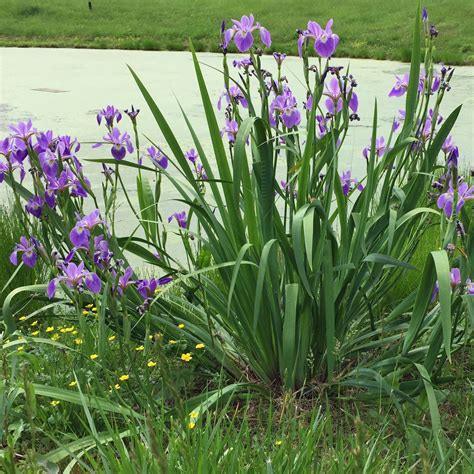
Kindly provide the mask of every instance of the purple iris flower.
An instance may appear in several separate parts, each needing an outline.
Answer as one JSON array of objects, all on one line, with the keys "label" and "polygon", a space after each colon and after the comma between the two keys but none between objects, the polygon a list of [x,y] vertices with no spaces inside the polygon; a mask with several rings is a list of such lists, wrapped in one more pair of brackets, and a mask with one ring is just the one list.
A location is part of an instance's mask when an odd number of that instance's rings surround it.
[{"label": "purple iris flower", "polygon": [[105,238],[103,234],[95,237],[94,240],[94,253],[93,258],[94,262],[99,268],[103,269],[109,266],[111,260],[114,254],[109,250],[109,242]]},{"label": "purple iris flower", "polygon": [[[82,197],[84,198],[88,196],[86,189],[84,187],[80,181],[80,180],[74,177],[71,182],[70,189],[70,193],[71,197]],[[91,184],[88,178],[83,176],[82,178],[84,182],[87,186],[89,189],[91,186]]]},{"label": "purple iris flower", "polygon": [[466,283],[466,291],[468,295],[474,295],[474,282],[473,282],[469,279],[467,279],[465,283]]},{"label": "purple iris flower", "polygon": [[133,274],[133,269],[129,266],[119,278],[118,281],[117,293],[122,297],[124,293],[127,288],[135,283],[135,281],[131,280],[131,278]]},{"label": "purple iris flower", "polygon": [[2,183],[4,181],[5,177],[9,170],[7,163],[2,163],[4,162],[0,161],[0,183]]},{"label": "purple iris flower", "polygon": [[71,262],[62,266],[62,274],[50,281],[47,288],[47,294],[50,299],[54,297],[58,283],[64,283],[68,288],[80,291],[83,291],[84,284],[92,293],[99,293],[101,289],[101,281],[96,273],[88,271],[84,268],[84,262],[81,262],[77,265]]},{"label": "purple iris flower", "polygon": [[25,206],[25,210],[29,213],[38,218],[40,218],[43,212],[44,204],[44,203],[43,199],[39,196],[36,195],[31,198],[30,198]]},{"label": "purple iris flower", "polygon": [[32,136],[36,134],[37,130],[32,126],[32,121],[28,120],[27,122],[20,122],[16,125],[10,125],[9,128],[12,133],[12,138],[16,138],[20,140],[25,143],[29,143]]},{"label": "purple iris flower", "polygon": [[[450,182],[448,190],[444,193],[439,196],[437,203],[438,208],[443,210],[447,218],[451,218],[453,209],[454,199],[455,192],[453,188],[452,182]],[[456,213],[459,214],[466,201],[474,200],[474,186],[469,187],[467,182],[463,181],[459,186],[457,192],[457,196]]]},{"label": "purple iris flower", "polygon": [[456,168],[456,170],[458,166],[459,150],[457,146],[453,146],[448,155],[446,164],[447,164],[448,169]]},{"label": "purple iris flower", "polygon": [[409,74],[407,73],[402,76],[403,77],[396,76],[395,75],[396,79],[395,85],[391,90],[388,95],[390,96],[388,97],[399,97],[403,96],[406,92],[408,87],[409,79]]},{"label": "purple iris flower", "polygon": [[198,163],[196,169],[196,174],[198,178],[204,181],[208,181],[208,177],[204,168],[202,164],[200,163]]},{"label": "purple iris flower", "polygon": [[54,177],[57,173],[59,168],[58,159],[55,153],[48,148],[45,149],[45,150],[39,153],[38,158],[45,175]]},{"label": "purple iris flower", "polygon": [[25,237],[21,235],[19,243],[15,244],[14,250],[10,256],[10,261],[14,266],[18,265],[18,254],[22,254],[22,260],[28,267],[32,268],[35,266],[37,259],[37,247],[34,239],[29,240]]},{"label": "purple iris flower", "polygon": [[230,89],[223,91],[218,100],[217,107],[220,112],[222,104],[222,98],[226,99],[227,104],[234,103],[237,105],[242,105],[243,108],[248,108],[248,104],[247,100],[237,85],[233,85],[228,88]]},{"label": "purple iris flower", "polygon": [[428,13],[426,7],[423,7],[422,12],[422,20],[423,22],[427,22],[428,20]]},{"label": "purple iris flower", "polygon": [[136,119],[140,111],[140,109],[135,109],[133,105],[132,104],[130,111],[129,109],[125,109],[124,111],[129,117],[134,124],[136,123]]},{"label": "purple iris flower", "polygon": [[222,135],[227,134],[228,139],[230,143],[234,143],[238,132],[238,124],[235,120],[226,118],[225,121],[225,125],[221,131],[221,137]]},{"label": "purple iris flower", "polygon": [[159,290],[159,286],[162,286],[172,281],[172,277],[163,277],[158,279],[154,278],[150,279],[144,279],[136,281],[137,290],[144,299],[153,298]]},{"label": "purple iris flower", "polygon": [[247,51],[252,47],[254,40],[253,33],[255,30],[259,30],[261,41],[266,47],[270,47],[272,42],[270,32],[259,23],[255,23],[254,16],[251,15],[247,16],[245,15],[239,20],[232,19],[233,26],[224,32],[224,40],[223,45],[226,49],[233,39],[238,50],[243,53]]},{"label": "purple iris flower", "polygon": [[185,211],[183,211],[179,213],[174,213],[170,216],[168,218],[168,223],[170,223],[175,218],[180,228],[186,229],[187,227],[187,215]]},{"label": "purple iris flower", "polygon": [[310,20],[307,25],[307,30],[301,31],[298,41],[298,49],[300,57],[302,56],[302,51],[303,45],[307,40],[312,39],[314,40],[314,48],[316,53],[323,58],[327,58],[333,55],[339,42],[339,36],[332,32],[333,19],[330,19],[327,23],[324,29],[316,22]]},{"label": "purple iris flower", "polygon": [[[385,147],[384,136],[376,138],[376,149],[375,151],[376,157],[380,158],[385,153],[386,145]],[[364,149],[362,153],[365,158],[368,159],[371,151],[371,147],[370,145]]]},{"label": "purple iris flower", "polygon": [[37,143],[35,149],[38,153],[42,151],[48,150],[54,150],[56,146],[56,139],[54,138],[52,130],[49,130],[45,132],[39,132],[36,137]]},{"label": "purple iris flower", "polygon": [[[461,284],[461,276],[460,269],[458,268],[452,268],[450,272],[450,280],[451,286],[453,290]],[[436,298],[439,292],[439,285],[438,281],[436,281],[432,294],[432,300],[433,302]]]},{"label": "purple iris flower", "polygon": [[270,122],[272,126],[276,126],[278,119],[281,119],[286,128],[291,129],[296,126],[301,122],[301,115],[297,107],[297,103],[296,99],[289,88],[285,88],[283,94],[276,96],[270,106]]},{"label": "purple iris flower", "polygon": [[245,58],[240,60],[234,60],[233,63],[232,63],[235,68],[240,69],[244,69],[246,72],[253,64],[252,60],[249,56],[249,58]]},{"label": "purple iris flower", "polygon": [[102,119],[105,119],[106,125],[109,129],[112,129],[114,125],[114,119],[118,124],[122,118],[121,112],[112,105],[108,105],[98,113],[96,117],[98,125],[102,125],[101,124]]},{"label": "purple iris flower", "polygon": [[78,248],[89,248],[89,241],[91,232],[96,226],[100,224],[104,224],[104,221],[100,217],[100,212],[98,208],[88,215],[79,220],[71,231],[69,235],[71,242]]},{"label": "purple iris flower", "polygon": [[283,53],[275,52],[274,51],[273,56],[278,66],[281,66],[284,60],[286,59],[287,55]]},{"label": "purple iris flower", "polygon": [[194,148],[191,149],[185,152],[185,155],[188,160],[194,164],[195,164],[198,158],[198,154]]},{"label": "purple iris flower", "polygon": [[406,114],[404,110],[399,110],[399,114],[398,118],[394,119],[392,126],[392,131],[395,133],[398,129],[400,125],[400,123],[404,121],[405,119]]},{"label": "purple iris flower", "polygon": [[[124,131],[123,135],[118,128],[113,128],[107,135],[103,137],[104,141],[112,145],[111,149],[111,153],[115,160],[122,160],[125,156],[127,152],[132,153],[134,149],[128,133]],[[96,143],[93,147],[94,149],[103,145],[103,143]]]},{"label": "purple iris flower", "polygon": [[73,140],[71,136],[66,135],[64,136],[58,136],[58,142],[57,147],[62,158],[62,159],[66,159],[74,156],[80,149],[80,144],[75,137]]},{"label": "purple iris flower", "polygon": [[[342,92],[340,88],[339,80],[335,77],[332,77],[328,84],[325,84],[325,92],[322,94],[328,97],[325,102],[326,106],[330,114],[334,115],[342,110],[343,104]],[[353,113],[357,113],[358,107],[358,98],[356,93],[353,90],[348,104]],[[349,86],[348,93],[351,90]]]},{"label": "purple iris flower", "polygon": [[364,187],[357,179],[351,177],[351,171],[349,170],[345,172],[344,171],[341,177],[340,175],[340,180],[344,196],[348,196],[349,193],[356,187],[359,191],[363,191]]},{"label": "purple iris flower", "polygon": [[152,147],[147,148],[147,155],[151,160],[156,167],[162,169],[167,169],[168,165],[168,160],[167,156],[158,149],[154,148],[156,147],[150,146]]},{"label": "purple iris flower", "polygon": [[445,140],[442,146],[442,151],[446,154],[450,153],[453,148],[455,145],[454,141],[451,135],[449,135]]}]

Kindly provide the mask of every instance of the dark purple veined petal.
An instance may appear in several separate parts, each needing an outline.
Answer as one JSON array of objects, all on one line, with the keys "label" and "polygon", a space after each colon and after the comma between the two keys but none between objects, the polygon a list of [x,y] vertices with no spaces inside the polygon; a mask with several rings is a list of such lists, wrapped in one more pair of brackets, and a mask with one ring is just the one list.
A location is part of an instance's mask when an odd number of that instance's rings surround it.
[{"label": "dark purple veined petal", "polygon": [[127,150],[126,149],[124,146],[119,146],[115,145],[111,147],[111,153],[115,160],[122,160],[126,155]]},{"label": "dark purple veined petal", "polygon": [[253,44],[254,40],[252,33],[250,32],[240,31],[240,30],[235,33],[234,40],[235,44],[240,52],[243,53],[249,50]]}]

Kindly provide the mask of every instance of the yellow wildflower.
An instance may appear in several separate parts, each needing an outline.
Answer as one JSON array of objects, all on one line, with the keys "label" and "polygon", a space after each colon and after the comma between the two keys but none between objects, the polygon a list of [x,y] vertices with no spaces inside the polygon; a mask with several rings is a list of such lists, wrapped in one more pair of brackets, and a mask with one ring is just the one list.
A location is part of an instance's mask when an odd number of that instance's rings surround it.
[{"label": "yellow wildflower", "polygon": [[157,364],[157,363],[151,360],[149,360],[147,364],[148,367],[151,368],[155,367]]},{"label": "yellow wildflower", "polygon": [[155,294],[159,294],[157,293],[161,292],[161,288],[156,288],[154,292]]},{"label": "yellow wildflower", "polygon": [[74,330],[74,332],[73,330],[71,334],[73,335],[77,335],[78,334],[78,330]]},{"label": "yellow wildflower", "polygon": [[185,324],[181,323],[178,325],[178,328],[183,329],[185,326]]},{"label": "yellow wildflower", "polygon": [[88,357],[92,360],[94,360],[98,358],[98,355],[96,354],[92,354]]},{"label": "yellow wildflower", "polygon": [[86,309],[90,309],[93,308],[94,305],[91,303],[89,305],[88,303],[85,307]]},{"label": "yellow wildflower", "polygon": [[134,349],[137,351],[142,351],[144,350],[144,346],[142,345],[138,346]]},{"label": "yellow wildflower", "polygon": [[47,327],[45,331],[47,332],[51,332],[54,331],[55,327],[54,329],[54,326],[50,326],[48,327]]},{"label": "yellow wildflower", "polygon": [[116,335],[113,335],[108,337],[108,341],[112,342],[113,341],[116,339]]},{"label": "yellow wildflower", "polygon": [[58,406],[60,403],[60,401],[58,400],[54,400],[50,402],[50,405],[54,407]]},{"label": "yellow wildflower", "polygon": [[129,376],[128,374],[124,374],[120,376],[119,379],[121,381],[125,381],[129,380]]},{"label": "yellow wildflower", "polygon": [[118,390],[121,388],[120,383],[119,385],[118,383],[114,385],[114,387],[117,391]]},{"label": "yellow wildflower", "polygon": [[280,446],[282,444],[282,440],[276,440],[275,443],[276,446]]},{"label": "yellow wildflower", "polygon": [[23,321],[27,319],[27,316],[22,316],[18,318],[20,319],[18,320]]},{"label": "yellow wildflower", "polygon": [[61,329],[60,330],[61,333],[71,333],[75,330],[74,326],[70,326],[72,327],[64,327]]},{"label": "yellow wildflower", "polygon": [[183,353],[181,356],[181,360],[187,362],[191,361],[192,360],[192,356],[191,353]]},{"label": "yellow wildflower", "polygon": [[41,331],[37,330],[33,332],[32,331],[31,336],[35,337],[33,336],[37,336],[41,333],[39,332]]},{"label": "yellow wildflower", "polygon": [[188,424],[188,428],[190,429],[194,429],[196,425],[195,422],[191,421]]},{"label": "yellow wildflower", "polygon": [[81,345],[83,342],[81,338],[77,338],[75,339],[74,340],[74,344],[79,345]]},{"label": "yellow wildflower", "polygon": [[36,320],[30,324],[32,325],[30,326],[37,326],[38,324],[38,320]]},{"label": "yellow wildflower", "polygon": [[54,341],[58,341],[60,339],[60,335],[58,334],[54,334],[50,339]]},{"label": "yellow wildflower", "polygon": [[97,307],[92,307],[91,311],[93,312],[97,312]]},{"label": "yellow wildflower", "polygon": [[205,344],[203,343],[200,343],[196,344],[195,348],[197,349],[201,349],[205,348]]},{"label": "yellow wildflower", "polygon": [[71,381],[68,385],[69,387],[73,387],[77,385],[77,382],[75,380]]},{"label": "yellow wildflower", "polygon": [[23,346],[18,346],[17,350],[20,351],[24,351],[24,346],[22,345]]},{"label": "yellow wildflower", "polygon": [[171,345],[175,344],[178,342],[175,340],[170,340],[167,342]]}]

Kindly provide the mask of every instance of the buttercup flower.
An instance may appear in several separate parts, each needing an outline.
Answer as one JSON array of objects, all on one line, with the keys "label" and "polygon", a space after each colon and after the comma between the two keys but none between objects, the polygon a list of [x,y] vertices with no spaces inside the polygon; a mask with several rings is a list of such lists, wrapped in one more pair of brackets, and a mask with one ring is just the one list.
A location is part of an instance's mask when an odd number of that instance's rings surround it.
[{"label": "buttercup flower", "polygon": [[196,344],[195,348],[197,349],[201,349],[205,348],[205,344],[203,343],[200,343]]},{"label": "buttercup flower", "polygon": [[223,47],[227,48],[231,41],[233,40],[236,46],[241,53],[246,52],[252,47],[254,40],[253,33],[255,30],[259,30],[261,41],[267,47],[271,47],[271,36],[268,30],[255,21],[253,15],[246,16],[245,15],[239,20],[232,19],[233,26],[224,32],[224,38]]},{"label": "buttercup flower", "polygon": [[339,42],[339,36],[332,32],[333,19],[330,19],[327,23],[324,29],[316,22],[310,20],[307,25],[307,29],[301,32],[298,41],[298,49],[300,57],[302,56],[302,52],[303,44],[310,39],[314,40],[313,46],[316,53],[323,58],[327,58],[333,55]]},{"label": "buttercup flower", "polygon": [[94,360],[98,358],[98,354],[92,354],[88,357],[92,360]]},{"label": "buttercup flower", "polygon": [[10,256],[10,261],[14,266],[18,265],[18,255],[20,252],[22,260],[28,267],[32,268],[35,266],[37,259],[37,246],[33,238],[30,240],[23,236],[20,237],[20,242],[16,244],[14,250]]},{"label": "buttercup flower", "polygon": [[187,362],[191,361],[192,360],[192,356],[191,353],[183,353],[180,358],[181,358],[182,361]]},{"label": "buttercup flower", "polygon": [[124,374],[120,376],[119,379],[121,381],[126,381],[130,379],[128,378],[130,378],[128,374]]},{"label": "buttercup flower", "polygon": [[151,360],[150,359],[147,363],[147,366],[150,368],[152,368],[156,366],[157,364],[157,363]]}]

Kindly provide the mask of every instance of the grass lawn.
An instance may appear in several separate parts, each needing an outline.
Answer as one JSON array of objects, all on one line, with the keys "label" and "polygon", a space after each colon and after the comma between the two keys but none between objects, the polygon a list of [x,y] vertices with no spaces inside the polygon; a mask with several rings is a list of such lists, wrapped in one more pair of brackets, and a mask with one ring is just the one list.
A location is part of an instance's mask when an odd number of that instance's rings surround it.
[{"label": "grass lawn", "polygon": [[[221,0],[198,1],[194,0],[92,0],[92,11],[88,10],[88,0],[3,0],[0,21],[0,46],[78,47],[159,50],[182,50],[188,48],[189,37],[198,51],[216,51],[219,40],[218,31],[222,18],[235,18],[247,13],[253,13],[258,20],[271,31],[273,38],[272,50],[296,54],[295,30],[306,26],[309,18],[323,23],[334,17],[335,31],[342,38],[336,55],[343,56],[409,61],[413,24],[416,3],[412,0],[400,0],[395,3],[389,0],[347,0],[342,2],[302,0],[290,5],[278,0],[243,0],[236,2]],[[474,64],[473,38],[474,32],[470,19],[474,14],[474,3],[470,0],[427,0],[422,3],[428,8],[431,22],[435,23],[439,31],[436,56],[437,61],[453,64]]]}]

